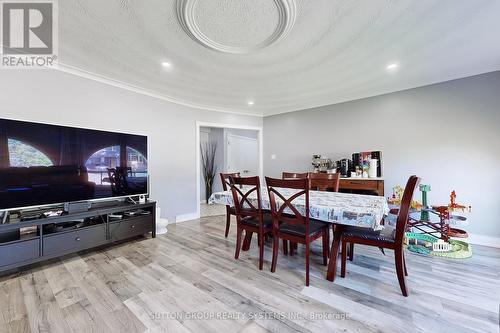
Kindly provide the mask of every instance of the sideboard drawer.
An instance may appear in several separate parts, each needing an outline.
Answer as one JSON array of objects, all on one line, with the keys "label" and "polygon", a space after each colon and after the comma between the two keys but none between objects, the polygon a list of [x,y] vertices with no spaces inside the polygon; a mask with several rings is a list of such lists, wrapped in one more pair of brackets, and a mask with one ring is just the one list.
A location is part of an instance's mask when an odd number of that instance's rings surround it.
[{"label": "sideboard drawer", "polygon": [[35,259],[39,257],[39,238],[29,239],[31,240],[19,241],[0,245],[0,267],[9,265],[17,263],[21,263],[30,260]]},{"label": "sideboard drawer", "polygon": [[372,190],[376,190],[378,187],[378,181],[360,180],[344,180],[344,179],[340,181],[340,187],[343,188],[347,189]]},{"label": "sideboard drawer", "polygon": [[370,193],[376,193],[377,195],[384,196],[384,179],[372,179],[370,180],[364,179],[348,178],[340,179],[339,188],[341,190],[346,190],[349,192],[355,192],[353,193],[359,192],[363,194]]},{"label": "sideboard drawer", "polygon": [[151,214],[146,216],[129,218],[114,222],[110,223],[109,227],[111,240],[116,241],[126,239],[135,236],[141,235],[146,233],[152,231],[152,218]]},{"label": "sideboard drawer", "polygon": [[96,226],[88,227],[60,234],[48,235],[43,238],[43,251],[44,256],[71,251],[75,252],[81,250],[101,245],[106,243],[106,230],[105,225],[100,225]]}]

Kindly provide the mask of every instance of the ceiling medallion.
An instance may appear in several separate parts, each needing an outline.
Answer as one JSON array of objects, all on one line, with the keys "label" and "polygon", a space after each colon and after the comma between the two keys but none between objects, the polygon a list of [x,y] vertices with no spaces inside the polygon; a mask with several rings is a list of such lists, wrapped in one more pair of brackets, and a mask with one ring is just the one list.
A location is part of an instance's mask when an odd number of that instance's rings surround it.
[{"label": "ceiling medallion", "polygon": [[236,54],[245,54],[260,50],[286,37],[291,30],[296,20],[297,13],[295,0],[272,0],[277,8],[278,18],[276,27],[273,33],[262,41],[252,45],[239,45],[237,46],[224,44],[216,41],[202,32],[199,25],[196,20],[195,10],[198,0],[177,0],[177,17],[184,31],[194,40],[204,46],[222,52]]}]

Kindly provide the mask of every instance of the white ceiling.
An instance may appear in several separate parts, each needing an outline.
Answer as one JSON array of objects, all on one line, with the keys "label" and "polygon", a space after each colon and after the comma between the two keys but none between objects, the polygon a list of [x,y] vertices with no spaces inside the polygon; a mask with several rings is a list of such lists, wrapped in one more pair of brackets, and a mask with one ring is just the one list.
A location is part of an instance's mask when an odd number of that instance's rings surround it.
[{"label": "white ceiling", "polygon": [[[263,115],[269,115],[352,100],[492,71],[500,69],[500,0],[367,0],[361,1],[341,0],[59,0],[59,59],[62,64],[100,75],[157,94],[174,101],[207,109]],[[386,65],[397,61],[401,66],[393,74],[386,71]],[[160,66],[164,60],[172,64],[170,68]]]}]

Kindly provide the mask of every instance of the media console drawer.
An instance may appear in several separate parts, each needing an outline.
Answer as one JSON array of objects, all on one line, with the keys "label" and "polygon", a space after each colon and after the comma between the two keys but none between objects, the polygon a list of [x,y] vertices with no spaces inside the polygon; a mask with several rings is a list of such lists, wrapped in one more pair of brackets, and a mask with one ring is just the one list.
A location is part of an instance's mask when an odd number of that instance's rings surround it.
[{"label": "media console drawer", "polygon": [[22,262],[38,258],[39,256],[39,238],[21,241],[0,245],[0,267]]},{"label": "media console drawer", "polygon": [[94,247],[106,243],[106,229],[104,224],[102,225],[88,227],[58,234],[48,235],[43,238],[43,256],[72,251],[77,251]]},{"label": "media console drawer", "polygon": [[152,231],[152,218],[151,214],[146,216],[142,216],[130,218],[125,219],[113,222],[109,224],[110,237],[112,241],[116,241],[129,238],[135,236],[141,235],[148,232]]}]

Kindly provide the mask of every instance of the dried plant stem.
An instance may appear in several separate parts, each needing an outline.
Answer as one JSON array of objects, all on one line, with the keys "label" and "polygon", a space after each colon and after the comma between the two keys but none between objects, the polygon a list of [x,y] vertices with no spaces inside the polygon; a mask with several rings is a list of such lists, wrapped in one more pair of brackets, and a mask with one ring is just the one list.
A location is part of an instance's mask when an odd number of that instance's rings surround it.
[{"label": "dried plant stem", "polygon": [[217,143],[212,141],[204,143],[203,147],[200,143],[200,148],[203,168],[204,180],[205,180],[206,198],[208,204],[208,200],[212,193],[213,185],[217,170],[217,166],[215,164],[215,159],[217,148]]}]

